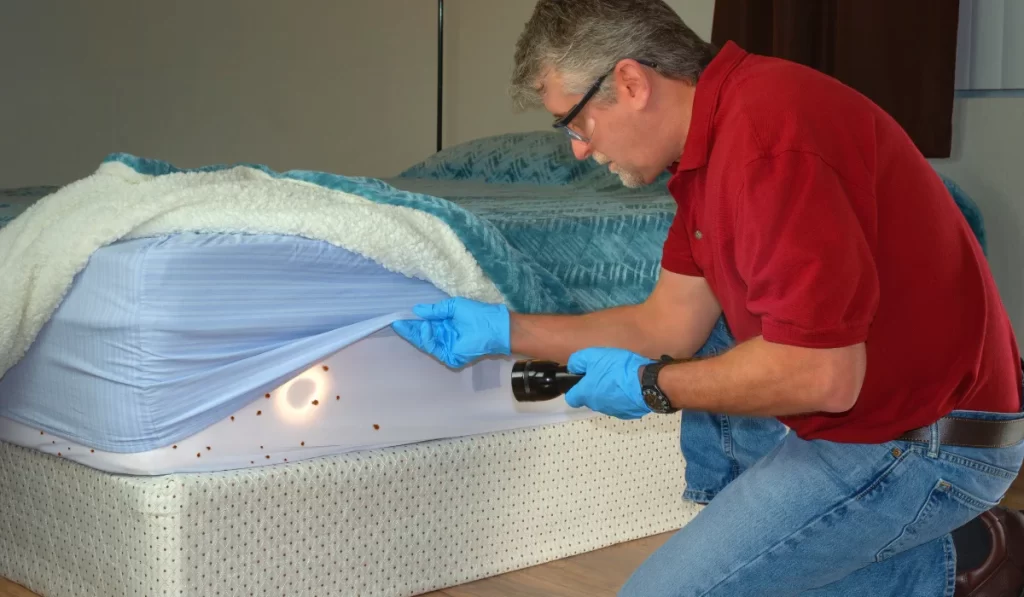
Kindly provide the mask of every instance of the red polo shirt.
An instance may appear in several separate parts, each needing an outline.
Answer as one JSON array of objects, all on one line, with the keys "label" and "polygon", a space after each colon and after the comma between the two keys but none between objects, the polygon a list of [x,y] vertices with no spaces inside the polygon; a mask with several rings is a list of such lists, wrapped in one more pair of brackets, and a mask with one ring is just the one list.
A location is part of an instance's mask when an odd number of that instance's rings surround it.
[{"label": "red polo shirt", "polygon": [[688,138],[668,186],[679,207],[664,248],[663,267],[679,274],[706,277],[738,342],[761,336],[769,342],[816,348],[841,347],[866,342],[866,377],[856,405],[848,412],[779,417],[801,438],[849,442],[883,442],[959,409],[1016,413],[1020,408],[1021,368],[1014,334],[978,241],[941,180],[897,123],[868,99],[832,78],[792,62],[749,54],[730,42],[717,55],[698,82]]}]

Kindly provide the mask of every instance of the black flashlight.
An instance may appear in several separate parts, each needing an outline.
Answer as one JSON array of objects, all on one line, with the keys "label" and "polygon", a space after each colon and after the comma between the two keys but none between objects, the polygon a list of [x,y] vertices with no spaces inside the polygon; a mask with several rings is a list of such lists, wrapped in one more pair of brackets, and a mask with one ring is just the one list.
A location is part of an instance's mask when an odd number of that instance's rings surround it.
[{"label": "black flashlight", "polygon": [[565,366],[555,362],[539,360],[520,360],[514,364],[511,377],[513,395],[518,402],[534,402],[550,400],[562,395],[567,392],[584,376],[570,373]]}]

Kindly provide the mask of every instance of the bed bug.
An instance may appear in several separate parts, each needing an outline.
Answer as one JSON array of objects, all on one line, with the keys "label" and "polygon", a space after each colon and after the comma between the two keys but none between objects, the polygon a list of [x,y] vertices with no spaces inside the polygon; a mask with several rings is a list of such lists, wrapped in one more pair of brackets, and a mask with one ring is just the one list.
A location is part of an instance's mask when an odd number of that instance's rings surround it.
[{"label": "bed bug", "polygon": [[319,401],[317,400],[313,400],[312,403],[315,406],[319,404]]},{"label": "bed bug", "polygon": [[375,430],[379,430],[380,428],[381,427],[377,424],[374,424],[373,427]]},{"label": "bed bug", "polygon": [[323,365],[322,367],[324,371],[328,371],[329,369],[330,368],[326,365]]}]

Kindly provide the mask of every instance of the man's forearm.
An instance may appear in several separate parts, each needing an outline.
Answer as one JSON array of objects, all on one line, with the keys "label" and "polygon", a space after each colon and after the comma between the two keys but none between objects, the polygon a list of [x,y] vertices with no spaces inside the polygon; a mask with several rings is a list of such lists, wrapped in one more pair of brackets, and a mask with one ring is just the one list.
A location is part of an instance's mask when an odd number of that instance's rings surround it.
[{"label": "man's forearm", "polygon": [[726,414],[753,416],[782,416],[818,412],[843,412],[852,407],[863,383],[864,365],[863,345],[834,349],[810,349],[769,343],[759,336],[717,357],[668,365],[661,370],[658,382],[675,407]]},{"label": "man's forearm", "polygon": [[566,363],[570,355],[578,350],[592,346],[614,346],[638,352],[643,335],[638,327],[637,305],[626,305],[583,315],[536,315],[512,314],[510,323],[511,331],[511,346],[513,352],[534,358]]},{"label": "man's forearm", "polygon": [[[667,339],[652,327],[653,321],[643,317],[643,305],[626,305],[582,315],[533,315],[511,314],[511,346],[513,352],[534,358],[566,363],[573,352],[595,346],[622,348],[655,359],[668,352],[678,357],[691,356],[706,338],[695,339]],[[689,354],[678,354],[686,351],[695,344]]]}]

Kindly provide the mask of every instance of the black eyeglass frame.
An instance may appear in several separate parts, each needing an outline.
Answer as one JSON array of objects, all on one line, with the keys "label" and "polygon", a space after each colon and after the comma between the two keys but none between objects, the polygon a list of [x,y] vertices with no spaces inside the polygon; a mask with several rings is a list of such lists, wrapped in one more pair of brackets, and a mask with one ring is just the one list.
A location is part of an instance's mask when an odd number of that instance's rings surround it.
[{"label": "black eyeglass frame", "polygon": [[[576,105],[564,116],[553,124],[553,128],[564,130],[569,137],[584,143],[589,143],[589,140],[569,128],[568,125],[576,118],[587,103],[596,95],[607,76],[610,75],[621,61],[629,58],[618,59],[613,67],[595,81],[586,93]],[[633,58],[633,60],[642,65],[653,69],[657,69],[657,64],[651,61]]]}]

